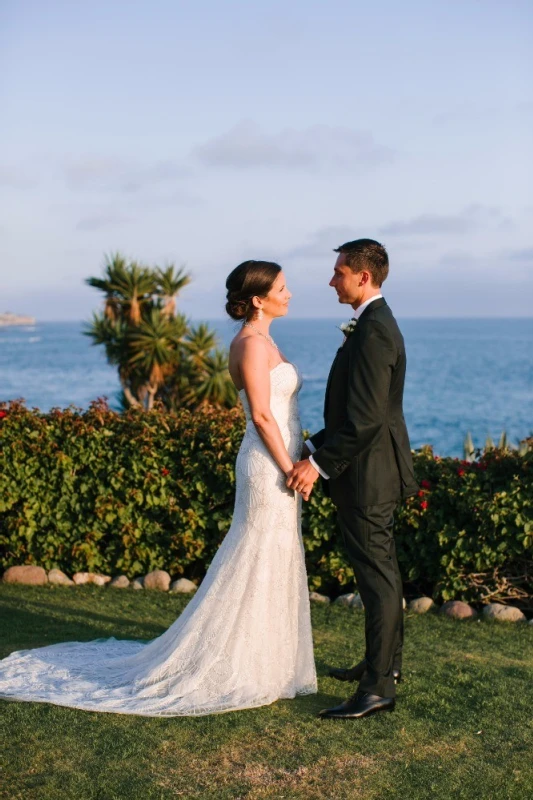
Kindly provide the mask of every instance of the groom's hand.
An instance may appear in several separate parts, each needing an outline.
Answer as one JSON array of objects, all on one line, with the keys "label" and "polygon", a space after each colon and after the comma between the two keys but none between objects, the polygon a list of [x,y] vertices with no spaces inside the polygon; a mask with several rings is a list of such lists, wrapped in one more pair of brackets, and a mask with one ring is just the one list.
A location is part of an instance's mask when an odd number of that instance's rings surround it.
[{"label": "groom's hand", "polygon": [[287,487],[300,493],[307,501],[312,490],[314,484],[320,475],[307,458],[296,463],[287,478]]}]

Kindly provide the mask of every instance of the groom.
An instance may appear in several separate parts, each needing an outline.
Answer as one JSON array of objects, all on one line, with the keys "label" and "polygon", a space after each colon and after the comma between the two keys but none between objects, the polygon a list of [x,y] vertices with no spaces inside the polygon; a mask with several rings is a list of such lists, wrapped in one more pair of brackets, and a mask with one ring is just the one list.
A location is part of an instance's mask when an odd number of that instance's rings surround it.
[{"label": "groom", "polygon": [[353,319],[345,327],[345,339],[332,364],[326,390],[324,413],[325,427],[307,441],[303,456],[309,456],[296,464],[287,481],[288,487],[307,494],[320,474],[324,480],[325,489],[336,507],[339,526],[365,609],[365,658],[351,669],[331,669],[330,676],[342,681],[358,682],[358,691],[340,705],[320,712],[322,718],[359,718],[384,710],[393,710],[395,703],[395,684],[400,681],[403,637],[403,594],[393,535],[393,514],[399,500],[416,492],[418,488],[414,477],[410,446],[402,408],[406,363],[404,340],[391,311],[381,293],[381,287],[389,272],[387,252],[382,245],[372,239],[360,239],[340,245],[330,285],[335,289],[340,303],[351,305],[354,311]]}]

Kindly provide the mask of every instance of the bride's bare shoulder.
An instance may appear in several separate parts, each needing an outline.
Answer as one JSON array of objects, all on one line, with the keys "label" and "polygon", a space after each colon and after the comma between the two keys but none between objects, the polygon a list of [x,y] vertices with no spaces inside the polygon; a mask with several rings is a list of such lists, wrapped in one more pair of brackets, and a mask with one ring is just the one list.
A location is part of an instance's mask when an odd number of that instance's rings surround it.
[{"label": "bride's bare shoulder", "polygon": [[255,334],[251,334],[241,331],[240,330],[230,343],[230,353],[239,353],[239,354],[255,352],[257,350],[262,351],[267,343]]},{"label": "bride's bare shoulder", "polygon": [[230,344],[230,360],[238,362],[242,362],[243,360],[268,358],[268,346],[267,342],[262,340],[259,336],[242,331],[239,331]]}]

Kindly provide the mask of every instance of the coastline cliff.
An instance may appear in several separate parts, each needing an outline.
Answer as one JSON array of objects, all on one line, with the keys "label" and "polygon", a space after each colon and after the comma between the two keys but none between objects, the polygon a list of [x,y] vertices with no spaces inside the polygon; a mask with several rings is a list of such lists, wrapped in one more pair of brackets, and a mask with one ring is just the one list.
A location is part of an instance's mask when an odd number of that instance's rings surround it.
[{"label": "coastline cliff", "polygon": [[9,312],[0,313],[0,326],[23,325],[33,325],[36,323],[36,319],[34,317],[19,315]]}]

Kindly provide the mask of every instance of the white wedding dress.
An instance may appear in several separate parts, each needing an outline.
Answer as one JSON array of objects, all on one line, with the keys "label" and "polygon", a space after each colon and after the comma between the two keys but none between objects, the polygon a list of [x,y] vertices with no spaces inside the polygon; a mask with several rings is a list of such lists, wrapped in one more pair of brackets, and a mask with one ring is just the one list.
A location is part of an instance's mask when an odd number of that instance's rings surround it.
[{"label": "white wedding dress", "polygon": [[[204,715],[267,705],[278,699],[317,692],[310,619],[310,609],[300,525],[301,498],[285,488],[285,479],[255,431],[245,393],[240,391],[248,422],[236,463],[236,498],[232,524],[197,592],[178,619],[162,635],[148,643],[111,638],[85,642],[69,642],[13,653],[0,662],[0,697],[5,699],[43,702],[94,711],[153,716]],[[298,460],[303,444],[297,401],[301,380],[295,366],[283,361],[271,371],[271,409],[292,459]]]}]

